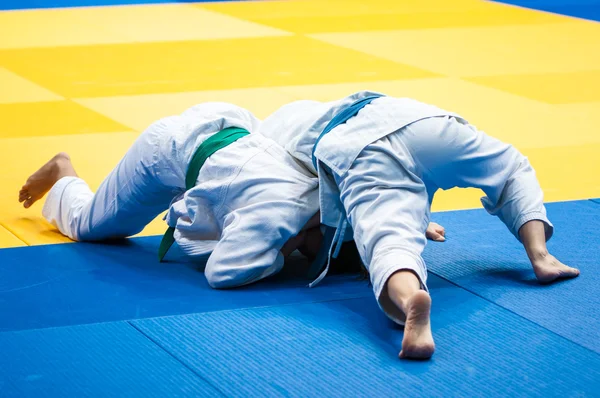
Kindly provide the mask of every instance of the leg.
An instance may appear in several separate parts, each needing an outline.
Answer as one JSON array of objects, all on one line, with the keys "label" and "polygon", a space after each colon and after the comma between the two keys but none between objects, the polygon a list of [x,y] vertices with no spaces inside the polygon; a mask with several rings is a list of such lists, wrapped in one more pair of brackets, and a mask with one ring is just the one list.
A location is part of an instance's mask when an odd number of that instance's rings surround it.
[{"label": "leg", "polygon": [[420,283],[418,278],[413,272],[401,270],[390,277],[387,284],[387,292],[391,301],[406,314],[405,336],[403,340],[402,349],[399,354],[400,358],[428,358],[432,356],[435,348],[431,332],[430,319],[431,298],[426,292],[420,289]]},{"label": "leg", "polygon": [[117,166],[106,178],[94,195],[82,178],[78,178],[66,154],[59,154],[29,178],[20,193],[20,200],[24,202],[25,207],[29,207],[49,191],[43,211],[44,217],[61,231],[60,232],[74,240],[93,241],[130,236],[141,231],[147,223],[167,208],[174,195],[173,188],[167,187],[158,180],[156,173],[158,166],[158,144],[173,126],[174,120],[163,119],[142,133]]},{"label": "leg", "polygon": [[[472,126],[450,117],[427,119],[414,123],[403,130],[403,138],[417,162],[421,164],[426,171],[428,177],[440,188],[447,189],[454,187],[473,187],[482,189],[487,196],[481,199],[485,209],[492,215],[498,216],[513,234],[526,248],[539,281],[546,283],[556,279],[541,271],[549,266],[548,262],[554,261],[561,265],[553,256],[546,256],[545,265],[531,257],[532,250],[540,249],[542,253],[547,253],[545,242],[550,239],[553,233],[553,227],[547,217],[543,201],[543,194],[533,169],[526,158],[515,148],[483,133]],[[568,272],[562,276],[578,276],[577,270],[570,268]],[[522,231],[523,227],[533,221],[537,221]]]},{"label": "leg", "polygon": [[546,245],[544,226],[542,222],[534,220],[528,222],[521,227],[519,231],[520,236],[537,278],[540,283],[550,283],[559,279],[573,278],[579,276],[579,270],[568,266],[564,265],[548,252]]},{"label": "leg", "polygon": [[400,357],[423,359],[428,358],[433,354],[434,346],[429,320],[431,301],[425,285],[427,276],[426,267],[421,255],[426,243],[425,232],[429,222],[429,210],[428,195],[424,184],[411,157],[399,140],[386,137],[370,145],[361,152],[348,171],[343,176],[336,176],[341,198],[354,231],[354,238],[361,257],[369,272],[378,303],[387,316],[399,324],[406,324]]}]

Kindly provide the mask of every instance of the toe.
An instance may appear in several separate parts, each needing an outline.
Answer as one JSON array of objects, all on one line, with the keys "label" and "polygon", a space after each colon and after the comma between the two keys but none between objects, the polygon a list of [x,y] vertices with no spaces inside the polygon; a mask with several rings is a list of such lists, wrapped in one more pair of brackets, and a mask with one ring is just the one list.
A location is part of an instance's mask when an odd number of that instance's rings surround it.
[{"label": "toe", "polygon": [[32,206],[34,202],[34,199],[32,198],[30,198],[26,200],[25,199],[24,206],[26,209]]},{"label": "toe", "polygon": [[565,269],[561,270],[560,276],[564,278],[576,277],[577,276],[581,273],[580,272],[578,269],[570,267],[565,267]]},{"label": "toe", "polygon": [[23,202],[30,198],[30,195],[28,194],[24,195],[20,195],[19,198],[19,202]]},{"label": "toe", "polygon": [[404,359],[425,360],[431,358],[433,354],[433,349],[423,346],[425,347],[415,347],[409,350],[402,349],[398,356],[400,359]]}]

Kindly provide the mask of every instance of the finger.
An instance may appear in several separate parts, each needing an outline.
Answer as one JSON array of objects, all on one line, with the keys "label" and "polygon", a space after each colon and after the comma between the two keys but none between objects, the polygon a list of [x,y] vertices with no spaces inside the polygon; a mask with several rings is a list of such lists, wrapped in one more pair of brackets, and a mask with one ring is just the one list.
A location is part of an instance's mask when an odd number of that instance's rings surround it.
[{"label": "finger", "polygon": [[304,240],[306,235],[305,231],[301,231],[298,235],[289,239],[284,245],[281,250],[282,253],[284,257],[288,256],[292,253],[300,246],[304,243]]},{"label": "finger", "polygon": [[445,234],[445,228],[441,225],[437,223],[433,222],[430,222],[428,230],[429,229],[433,230],[443,235]]},{"label": "finger", "polygon": [[428,239],[434,241],[442,242],[445,241],[445,237],[437,232],[432,230],[428,230],[426,233],[427,240]]},{"label": "finger", "polygon": [[445,241],[445,237],[441,234],[436,234],[433,238],[432,240],[438,242],[443,242]]}]

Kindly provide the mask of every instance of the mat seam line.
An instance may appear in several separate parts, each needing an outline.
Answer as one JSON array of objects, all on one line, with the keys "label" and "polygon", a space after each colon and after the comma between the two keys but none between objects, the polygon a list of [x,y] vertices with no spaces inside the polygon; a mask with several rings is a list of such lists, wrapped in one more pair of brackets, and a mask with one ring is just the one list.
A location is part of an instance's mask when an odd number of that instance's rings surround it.
[{"label": "mat seam line", "polygon": [[[196,315],[201,316],[208,314],[223,313],[242,311],[250,311],[259,309],[278,308],[282,307],[303,305],[329,303],[338,301],[355,300],[371,296],[368,294],[363,295],[358,295],[350,297],[304,302],[297,302],[282,304],[265,305],[261,306],[238,308],[234,308],[214,311],[198,312],[194,312],[182,314],[176,314],[129,320],[125,320],[125,322],[143,321],[179,317],[187,317]],[[111,321],[115,323],[120,321]]]},{"label": "mat seam line", "polygon": [[158,347],[162,351],[166,353],[187,369],[218,392],[222,397],[229,397],[216,386],[205,378],[195,370],[189,366],[160,344],[160,343],[151,337],[142,330],[132,323],[132,321],[126,321],[126,323],[139,333],[154,345]]},{"label": "mat seam line", "polygon": [[17,235],[16,235],[14,231],[13,231],[6,225],[2,222],[0,222],[0,226],[10,233],[13,236],[27,246],[31,246],[31,245],[22,239]]},{"label": "mat seam line", "polygon": [[298,302],[282,304],[267,305],[251,307],[238,308],[234,308],[215,311],[210,311],[194,313],[178,314],[155,317],[140,319],[138,320],[161,319],[182,316],[202,315],[206,314],[217,313],[231,312],[238,311],[244,311],[260,309],[283,307],[298,305],[318,304],[349,300],[355,300],[371,296],[368,294],[364,295],[358,295],[350,297],[323,300],[303,302]]},{"label": "mat seam line", "polygon": [[429,270],[430,273],[446,281],[455,286],[484,300],[512,314],[547,331],[563,339],[597,355],[600,356],[600,353],[597,352],[591,349],[556,332],[534,321],[519,314],[514,311],[499,304],[483,296],[448,279],[436,273]]},{"label": "mat seam line", "polygon": [[41,330],[63,328],[67,328],[76,326],[95,325],[109,324],[113,323],[124,322],[145,321],[149,320],[160,319],[183,316],[199,315],[217,313],[237,311],[242,311],[267,308],[283,307],[292,305],[315,304],[348,300],[354,300],[362,298],[369,297],[369,293],[364,295],[354,295],[349,297],[325,300],[321,300],[304,302],[297,302],[249,307],[237,308],[233,308],[200,312],[189,312],[177,314],[171,314],[141,318],[109,320],[104,321],[74,324],[59,325],[55,326],[39,327],[27,329],[18,329],[0,330],[0,335],[7,333],[16,333]]}]

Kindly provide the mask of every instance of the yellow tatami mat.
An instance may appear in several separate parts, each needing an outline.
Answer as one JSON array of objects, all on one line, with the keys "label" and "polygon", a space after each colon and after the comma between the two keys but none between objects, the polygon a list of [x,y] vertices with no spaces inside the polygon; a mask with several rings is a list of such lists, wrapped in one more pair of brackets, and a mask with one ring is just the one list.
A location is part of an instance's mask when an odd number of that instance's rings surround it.
[{"label": "yellow tatami mat", "polygon": [[[68,151],[80,176],[95,189],[141,131],[156,119],[180,112],[198,102],[227,101],[248,108],[262,119],[283,104],[298,99],[332,100],[365,89],[415,98],[461,114],[482,130],[517,147],[527,155],[537,172],[548,202],[600,197],[600,132],[600,23],[485,1],[399,0],[343,1],[293,0],[289,1],[237,2],[76,8],[0,12],[0,165],[3,170],[0,179],[0,247],[68,242],[41,217],[42,201],[27,211],[18,204],[18,191],[28,176],[58,151]],[[453,190],[436,196],[434,211],[480,207],[480,193],[474,190]],[[143,235],[164,233],[164,221],[157,219],[143,231]]]}]

